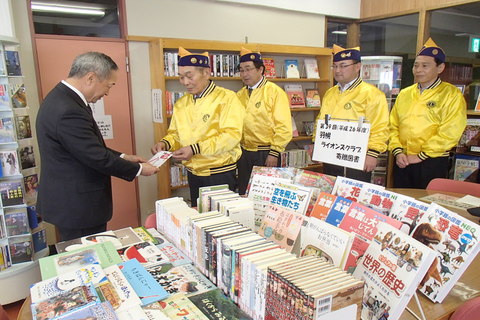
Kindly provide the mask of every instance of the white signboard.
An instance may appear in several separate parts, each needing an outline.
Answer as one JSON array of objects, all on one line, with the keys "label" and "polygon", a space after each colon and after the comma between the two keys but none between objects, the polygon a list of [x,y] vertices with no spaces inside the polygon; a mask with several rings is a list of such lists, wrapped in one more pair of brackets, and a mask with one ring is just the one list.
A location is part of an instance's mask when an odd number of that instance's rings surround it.
[{"label": "white signboard", "polygon": [[162,102],[162,90],[160,89],[152,89],[152,106],[153,118],[153,122],[159,123],[163,123],[163,109]]},{"label": "white signboard", "polygon": [[314,160],[355,169],[363,170],[366,154],[368,147],[368,140],[370,132],[370,124],[355,122],[329,120],[327,125],[324,120],[318,120],[314,148],[312,159]]}]

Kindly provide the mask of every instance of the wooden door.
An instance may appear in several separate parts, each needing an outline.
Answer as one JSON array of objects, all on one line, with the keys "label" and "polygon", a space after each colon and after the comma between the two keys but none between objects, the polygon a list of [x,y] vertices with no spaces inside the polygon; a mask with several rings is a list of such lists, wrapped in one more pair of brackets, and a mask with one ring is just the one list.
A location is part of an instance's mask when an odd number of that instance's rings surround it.
[{"label": "wooden door", "polygon": [[[113,131],[113,139],[104,140],[108,147],[127,154],[134,154],[132,130],[132,117],[126,68],[126,44],[121,41],[102,41],[42,38],[36,38],[36,43],[39,72],[41,96],[42,100],[59,81],[66,79],[72,62],[77,55],[89,51],[98,51],[109,55],[117,64],[119,68],[118,79],[115,86],[111,89],[108,96],[104,97],[105,115],[112,115]],[[113,196],[113,217],[107,228],[113,230],[128,226],[136,227],[140,224],[136,182],[129,182],[116,178],[112,178]],[[147,157],[150,155],[142,155]]]}]

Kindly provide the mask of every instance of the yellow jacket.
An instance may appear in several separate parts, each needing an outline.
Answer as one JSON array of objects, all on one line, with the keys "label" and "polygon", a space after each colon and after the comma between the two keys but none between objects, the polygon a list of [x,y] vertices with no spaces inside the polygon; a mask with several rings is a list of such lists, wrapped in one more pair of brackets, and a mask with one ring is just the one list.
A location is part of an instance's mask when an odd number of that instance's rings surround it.
[{"label": "yellow jacket", "polygon": [[239,90],[237,94],[239,98],[246,110],[241,143],[242,147],[249,151],[266,150],[270,150],[269,154],[278,157],[290,141],[292,137],[292,124],[289,100],[287,94],[277,85],[269,81],[264,77],[258,87],[253,90],[250,97],[248,94],[248,90],[246,86]]},{"label": "yellow jacket", "polygon": [[167,134],[162,140],[167,146],[167,150],[173,151],[185,146],[191,146],[194,154],[190,160],[182,162],[189,171],[198,176],[208,176],[212,174],[225,172],[236,168],[236,163],[241,154],[240,142],[245,111],[241,103],[233,91],[217,86],[211,81],[200,97],[194,99],[192,94],[187,94],[177,101],[174,106],[174,110]]},{"label": "yellow jacket", "polygon": [[390,116],[390,136],[389,149],[395,155],[403,152],[408,155],[418,155],[420,159],[424,160],[429,157],[448,156],[448,151],[458,143],[466,125],[466,103],[460,91],[454,85],[438,80],[421,93],[417,84],[404,88],[399,94]]},{"label": "yellow jacket", "polygon": [[388,132],[388,107],[385,94],[374,86],[365,82],[359,77],[350,87],[341,93],[338,85],[329,89],[325,94],[322,101],[321,111],[317,117],[315,123],[320,119],[324,119],[326,114],[330,115],[333,118],[358,120],[362,115],[370,124],[370,132],[367,155],[376,157],[381,153],[385,152],[387,148]]}]

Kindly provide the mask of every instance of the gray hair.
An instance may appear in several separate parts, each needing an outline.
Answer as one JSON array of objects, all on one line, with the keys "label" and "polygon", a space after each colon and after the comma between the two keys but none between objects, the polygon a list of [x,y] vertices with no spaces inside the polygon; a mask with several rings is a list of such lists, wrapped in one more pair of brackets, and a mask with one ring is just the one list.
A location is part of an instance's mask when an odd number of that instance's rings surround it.
[{"label": "gray hair", "polygon": [[90,72],[94,72],[101,81],[107,78],[112,70],[118,70],[117,64],[108,56],[102,53],[98,52],[88,52],[80,55],[75,58],[73,62],[69,73],[68,78],[80,78],[84,76]]}]

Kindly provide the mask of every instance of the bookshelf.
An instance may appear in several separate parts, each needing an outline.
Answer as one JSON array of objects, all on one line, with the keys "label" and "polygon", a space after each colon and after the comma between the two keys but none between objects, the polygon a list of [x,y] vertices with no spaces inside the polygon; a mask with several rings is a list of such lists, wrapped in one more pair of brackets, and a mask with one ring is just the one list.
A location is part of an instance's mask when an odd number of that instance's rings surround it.
[{"label": "bookshelf", "polygon": [[[310,88],[318,89],[321,97],[332,84],[332,80],[330,68],[332,55],[330,48],[251,43],[182,39],[135,36],[128,36],[129,41],[145,42],[149,43],[149,51],[151,82],[152,89],[160,89],[162,93],[162,110],[165,120],[161,123],[154,123],[154,138],[157,143],[166,134],[169,124],[166,109],[166,91],[184,91],[179,82],[177,76],[165,75],[165,65],[164,53],[175,53],[180,46],[192,52],[202,52],[207,51],[211,54],[221,54],[238,55],[242,46],[254,51],[260,51],[263,57],[274,58],[277,72],[277,78],[267,78],[282,87],[288,83],[297,83],[302,84],[303,89]],[[310,79],[305,77],[304,70],[299,78],[283,78],[284,72],[280,72],[285,60],[294,58],[302,62],[304,58],[316,58],[318,66],[319,79]],[[170,187],[170,165],[163,165],[158,175],[158,195],[159,199],[171,197],[172,191],[188,185]],[[233,76],[225,77],[213,76],[210,78],[219,85],[235,91],[239,90],[243,86],[239,76]],[[313,121],[320,108],[304,108],[300,109],[292,109],[292,115],[302,114],[295,120],[299,121],[298,128],[301,129],[301,121],[305,119]],[[291,141],[290,145],[305,141],[311,141],[312,136],[303,136]],[[313,166],[317,168],[321,166]]]}]

